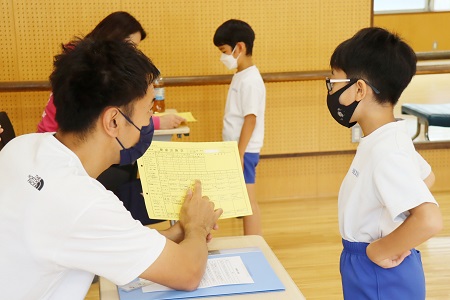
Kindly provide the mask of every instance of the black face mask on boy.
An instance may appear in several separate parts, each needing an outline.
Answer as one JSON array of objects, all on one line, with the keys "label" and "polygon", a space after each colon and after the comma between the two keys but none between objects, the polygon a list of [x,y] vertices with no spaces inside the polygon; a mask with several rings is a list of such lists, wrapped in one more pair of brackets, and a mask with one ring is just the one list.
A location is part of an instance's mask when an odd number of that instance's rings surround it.
[{"label": "black face mask on boy", "polygon": [[331,95],[328,91],[327,99],[327,103],[328,109],[333,118],[340,124],[348,128],[354,126],[357,122],[350,123],[350,120],[359,102],[355,100],[354,102],[347,106],[340,104],[339,99],[342,93],[346,90],[358,80],[352,78],[348,84]]}]

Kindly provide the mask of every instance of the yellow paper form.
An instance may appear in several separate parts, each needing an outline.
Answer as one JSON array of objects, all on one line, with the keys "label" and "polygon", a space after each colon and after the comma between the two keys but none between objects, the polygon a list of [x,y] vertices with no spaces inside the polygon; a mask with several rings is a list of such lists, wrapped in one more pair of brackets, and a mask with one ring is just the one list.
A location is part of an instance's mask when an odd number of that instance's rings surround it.
[{"label": "yellow paper form", "polygon": [[157,116],[161,116],[170,114],[174,114],[179,116],[185,119],[187,123],[188,122],[195,122],[197,121],[193,116],[191,112],[180,112],[172,113],[168,112],[165,112],[161,113],[154,114]]},{"label": "yellow paper form", "polygon": [[251,215],[252,211],[247,192],[238,150],[237,142],[169,142],[153,141],[151,146],[144,155],[138,161],[139,172],[142,185],[144,198],[149,217],[155,219],[178,220],[181,207],[188,189],[193,186],[195,179],[202,180],[202,194],[209,197],[215,204],[215,208],[222,208],[224,212],[220,219]]}]

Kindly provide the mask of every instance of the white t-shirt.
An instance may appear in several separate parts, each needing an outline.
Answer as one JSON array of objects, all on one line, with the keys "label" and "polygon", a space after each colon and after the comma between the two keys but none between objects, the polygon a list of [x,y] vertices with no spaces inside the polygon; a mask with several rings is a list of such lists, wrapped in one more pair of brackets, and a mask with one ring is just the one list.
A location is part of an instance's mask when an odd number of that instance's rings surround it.
[{"label": "white t-shirt", "polygon": [[346,240],[352,242],[364,242],[369,243],[387,235],[397,228],[406,218],[409,214],[408,210],[426,202],[437,203],[423,180],[431,173],[431,166],[417,153],[411,139],[406,130],[405,121],[398,121],[384,125],[366,137],[362,138],[359,145],[354,159],[340,189],[338,204],[339,225],[341,236]]},{"label": "white t-shirt", "polygon": [[245,116],[252,114],[256,115],[256,124],[250,140],[246,148],[246,152],[255,153],[259,153],[263,145],[264,135],[264,119],[266,96],[266,92],[264,83],[259,71],[256,66],[252,66],[233,75],[229,89],[226,102],[223,124],[223,141],[239,141],[240,136]]},{"label": "white t-shirt", "polygon": [[87,174],[78,157],[55,138],[52,133],[21,135],[6,145],[0,152],[0,277],[1,298],[10,300],[17,299],[84,299],[95,273],[104,277],[119,285],[128,283],[145,271],[159,256],[165,245],[165,237],[135,221],[116,196]]}]

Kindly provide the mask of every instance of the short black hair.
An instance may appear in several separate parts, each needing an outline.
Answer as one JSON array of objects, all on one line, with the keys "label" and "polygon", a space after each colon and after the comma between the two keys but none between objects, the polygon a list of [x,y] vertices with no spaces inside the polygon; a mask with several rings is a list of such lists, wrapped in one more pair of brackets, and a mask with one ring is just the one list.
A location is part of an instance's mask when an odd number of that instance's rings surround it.
[{"label": "short black hair", "polygon": [[141,41],[145,39],[147,35],[141,24],[130,14],[126,12],[122,11],[118,11],[110,14],[101,21],[86,37],[97,39],[120,40],[124,40],[132,34],[140,31],[141,37]]},{"label": "short black hair", "polygon": [[218,27],[214,35],[213,40],[215,46],[218,47],[224,45],[228,45],[234,48],[238,42],[244,42],[246,46],[247,50],[247,55],[250,56],[252,55],[252,51],[255,38],[255,34],[253,30],[248,23],[243,21],[234,19],[230,19]]},{"label": "short black hair", "polygon": [[348,78],[352,78],[365,79],[381,92],[375,95],[376,100],[380,103],[390,103],[395,105],[403,91],[407,86],[416,72],[417,59],[414,50],[396,34],[391,33],[384,29],[375,27],[361,29],[353,37],[341,43],[335,50],[331,57],[330,62],[331,68],[341,70],[346,73]]},{"label": "short black hair", "polygon": [[56,111],[55,117],[61,131],[77,133],[83,135],[95,126],[95,122],[106,107],[112,106],[123,107],[131,117],[133,112],[129,104],[136,100],[143,98],[146,94],[149,86],[159,75],[159,71],[150,60],[130,42],[117,40],[97,40],[89,38],[75,40],[63,46],[63,53],[54,57],[54,69],[50,77]]}]

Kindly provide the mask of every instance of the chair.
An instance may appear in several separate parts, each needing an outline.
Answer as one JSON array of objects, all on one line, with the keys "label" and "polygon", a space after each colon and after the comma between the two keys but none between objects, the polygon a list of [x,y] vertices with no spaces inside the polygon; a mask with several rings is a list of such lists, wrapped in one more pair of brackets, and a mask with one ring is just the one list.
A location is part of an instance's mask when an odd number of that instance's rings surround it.
[{"label": "chair", "polygon": [[1,141],[0,139],[0,150],[11,140],[16,136],[11,122],[6,112],[2,111],[1,113],[0,111],[0,123],[1,127],[5,130],[0,134]]},{"label": "chair", "polygon": [[105,188],[111,191],[115,192],[120,186],[137,178],[137,174],[138,170],[137,163],[132,165],[121,166],[117,165],[113,165],[98,176],[97,179]]},{"label": "chair", "polygon": [[401,113],[416,116],[418,120],[417,125],[417,129],[416,133],[412,138],[413,140],[420,135],[421,124],[424,124],[425,136],[426,140],[429,141],[429,137],[428,132],[429,126],[450,127],[450,104],[403,104],[401,107]]}]

